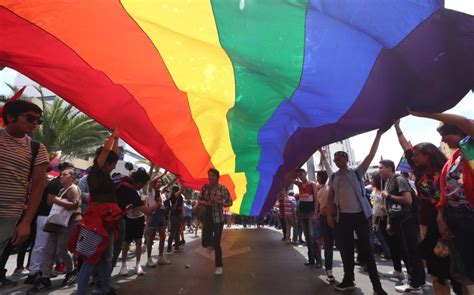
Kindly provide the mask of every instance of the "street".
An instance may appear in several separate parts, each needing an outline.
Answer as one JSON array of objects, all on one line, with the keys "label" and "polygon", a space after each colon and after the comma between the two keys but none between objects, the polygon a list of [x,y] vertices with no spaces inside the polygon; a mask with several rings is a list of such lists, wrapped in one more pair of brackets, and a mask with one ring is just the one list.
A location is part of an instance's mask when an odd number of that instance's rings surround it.
[{"label": "street", "polygon": [[[145,268],[146,254],[143,254],[141,261],[146,274],[142,276],[131,275],[127,277],[118,276],[119,266],[114,269],[113,280],[119,283],[118,294],[232,294],[240,295],[245,294],[353,294],[372,294],[372,289],[368,275],[359,266],[355,267],[356,284],[357,288],[353,291],[342,293],[334,290],[334,284],[328,284],[325,280],[325,269],[317,269],[303,265],[306,260],[306,247],[289,245],[281,241],[281,233],[272,228],[243,228],[235,225],[233,229],[224,229],[222,244],[224,261],[224,274],[220,277],[214,275],[214,253],[210,254],[200,246],[201,238],[195,238],[193,234],[186,234],[186,244],[182,253],[169,255],[165,254],[166,258],[172,261],[172,265],[158,266],[154,268]],[[58,289],[64,276],[60,275],[53,280],[54,290],[47,294],[74,294],[76,286]],[[334,256],[334,275],[337,281],[342,279],[342,265],[339,254],[336,250]],[[17,287],[5,290],[1,290],[1,294],[24,294],[29,287],[22,284],[22,278]],[[388,294],[397,294],[394,289],[396,280],[381,277],[383,286]],[[390,261],[382,261],[376,257],[379,272],[387,272],[393,269]],[[16,256],[11,256],[7,266],[10,274],[15,266]],[[152,255],[156,260],[158,243],[155,242]],[[129,260],[128,267],[135,266],[135,258]]]}]

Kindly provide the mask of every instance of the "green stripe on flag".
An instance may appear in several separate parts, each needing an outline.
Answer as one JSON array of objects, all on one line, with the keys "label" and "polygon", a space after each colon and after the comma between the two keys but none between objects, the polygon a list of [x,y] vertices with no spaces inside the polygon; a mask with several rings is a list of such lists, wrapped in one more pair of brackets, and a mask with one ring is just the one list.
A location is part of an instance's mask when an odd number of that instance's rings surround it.
[{"label": "green stripe on flag", "polygon": [[256,169],[260,156],[260,148],[257,141],[259,130],[271,116],[281,102],[290,97],[298,86],[301,77],[304,55],[305,17],[308,0],[225,0],[213,0],[212,5],[221,44],[231,60],[233,65],[236,87],[236,94],[235,105],[227,114],[232,145],[236,156],[236,171],[245,172],[247,180],[247,190],[240,209],[241,214],[249,214],[259,181],[260,176]]}]

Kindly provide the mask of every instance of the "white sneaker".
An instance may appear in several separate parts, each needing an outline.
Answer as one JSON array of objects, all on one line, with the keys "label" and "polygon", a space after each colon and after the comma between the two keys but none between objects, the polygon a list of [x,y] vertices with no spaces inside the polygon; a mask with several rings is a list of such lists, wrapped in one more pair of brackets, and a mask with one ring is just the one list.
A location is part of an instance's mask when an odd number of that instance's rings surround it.
[{"label": "white sneaker", "polygon": [[215,275],[219,276],[223,274],[223,267],[216,267],[215,274]]},{"label": "white sneaker", "polygon": [[145,274],[145,273],[140,265],[137,265],[135,268],[136,274],[140,276]]},{"label": "white sneaker", "polygon": [[23,269],[23,271],[21,272],[21,276],[26,276],[30,275],[30,272],[28,268],[27,268]]},{"label": "white sneaker", "polygon": [[120,270],[119,275],[124,276],[128,276],[128,269],[126,265],[123,265]]},{"label": "white sneaker", "polygon": [[147,261],[146,266],[152,268],[156,267],[156,263],[154,262],[152,258],[149,258]]},{"label": "white sneaker", "polygon": [[158,260],[158,265],[170,265],[171,263],[172,262],[168,260],[163,258],[164,257],[159,257]]},{"label": "white sneaker", "polygon": [[384,273],[383,276],[391,278],[395,278],[399,280],[401,280],[405,279],[405,275],[404,275],[403,271],[399,271],[393,270],[387,273]]},{"label": "white sneaker", "polygon": [[395,285],[395,290],[398,292],[402,293],[417,294],[423,294],[423,292],[422,288],[418,287],[419,288],[415,288],[409,285],[410,284],[404,284],[406,285],[396,286]]},{"label": "white sneaker", "polygon": [[334,283],[335,281],[335,279],[333,275],[332,270],[327,270],[326,272],[327,278],[326,276],[326,281],[330,283]]}]

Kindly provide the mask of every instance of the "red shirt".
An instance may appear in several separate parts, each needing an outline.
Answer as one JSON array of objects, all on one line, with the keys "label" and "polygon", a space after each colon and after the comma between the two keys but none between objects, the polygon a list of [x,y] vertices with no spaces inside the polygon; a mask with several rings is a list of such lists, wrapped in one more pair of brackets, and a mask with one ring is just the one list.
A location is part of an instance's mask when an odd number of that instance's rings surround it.
[{"label": "red shirt", "polygon": [[[457,149],[452,156],[444,166],[441,173],[441,179],[440,183],[441,195],[438,207],[444,207],[448,202],[452,204],[459,203],[454,197],[447,197],[447,177],[450,172],[458,159],[458,157],[462,156],[461,150]],[[474,208],[474,172],[471,168],[468,161],[462,161],[461,165],[461,172],[462,186],[464,197],[467,201],[470,208]]]}]

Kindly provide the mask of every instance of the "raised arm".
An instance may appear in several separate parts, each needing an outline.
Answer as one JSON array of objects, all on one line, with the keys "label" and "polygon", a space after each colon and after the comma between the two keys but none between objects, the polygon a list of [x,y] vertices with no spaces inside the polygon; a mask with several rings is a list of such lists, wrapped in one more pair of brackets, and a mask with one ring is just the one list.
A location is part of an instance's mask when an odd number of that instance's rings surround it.
[{"label": "raised arm", "polygon": [[431,113],[417,112],[409,110],[409,113],[414,116],[429,118],[437,120],[447,124],[455,125],[471,137],[474,137],[474,123],[469,119],[465,117],[458,115],[446,113]]},{"label": "raised arm", "polygon": [[118,153],[118,137],[119,139],[118,132],[118,128],[115,128],[110,137],[108,138],[97,159],[97,164],[98,164],[100,168],[102,168],[106,161],[109,152],[112,150],[116,153]]},{"label": "raised arm", "polygon": [[379,129],[376,134],[375,138],[369,153],[359,166],[360,167],[365,171],[367,170],[375,155],[379,145],[381,137],[384,132],[380,129]]},{"label": "raised arm", "polygon": [[[153,189],[158,181],[159,181],[168,173],[167,169],[165,172],[152,178],[148,185],[148,189],[150,192],[152,188]],[[150,173],[152,170],[153,169],[150,169]],[[151,172],[149,175],[151,176]]]},{"label": "raised arm", "polygon": [[394,126],[396,131],[398,140],[404,152],[405,151],[410,149],[410,145],[406,138],[405,137],[400,127],[400,119],[399,119],[394,122]]},{"label": "raised arm", "polygon": [[323,167],[326,172],[329,178],[333,173],[332,168],[326,155],[326,152],[321,148],[319,148],[318,151],[320,152],[322,164],[323,164]]}]

